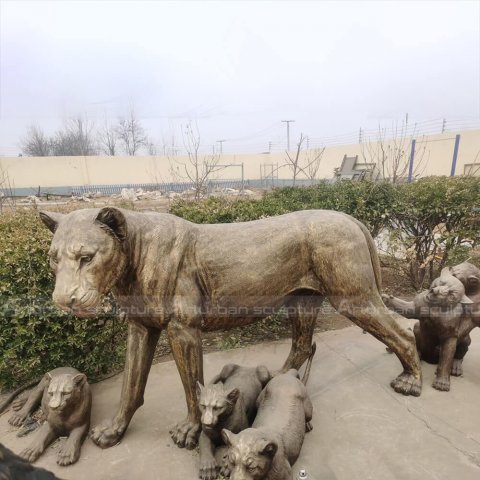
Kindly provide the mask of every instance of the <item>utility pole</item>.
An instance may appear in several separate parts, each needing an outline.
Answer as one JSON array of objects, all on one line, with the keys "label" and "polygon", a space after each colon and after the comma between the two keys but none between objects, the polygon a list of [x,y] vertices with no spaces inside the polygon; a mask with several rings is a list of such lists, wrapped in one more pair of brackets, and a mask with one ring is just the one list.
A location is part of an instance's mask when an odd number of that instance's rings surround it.
[{"label": "utility pole", "polygon": [[362,129],[360,126],[359,133],[359,139],[358,143],[361,144],[362,142]]},{"label": "utility pole", "polygon": [[289,126],[291,122],[295,122],[295,120],[283,120],[280,122],[288,124],[287,125],[287,151],[290,151],[290,128]]},{"label": "utility pole", "polygon": [[227,140],[223,139],[221,140],[216,140],[218,141],[216,142],[220,144],[220,155],[224,154],[223,153],[223,143]]},{"label": "utility pole", "polygon": [[444,117],[442,124],[442,135],[445,131],[446,125],[446,120]]}]

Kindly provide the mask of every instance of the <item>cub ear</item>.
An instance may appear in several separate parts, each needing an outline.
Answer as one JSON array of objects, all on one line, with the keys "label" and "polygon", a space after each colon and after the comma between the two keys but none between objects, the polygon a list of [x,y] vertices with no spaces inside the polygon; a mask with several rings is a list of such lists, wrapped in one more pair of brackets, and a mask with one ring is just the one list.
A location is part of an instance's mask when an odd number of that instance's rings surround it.
[{"label": "cub ear", "polygon": [[272,441],[265,441],[259,450],[259,454],[272,458],[274,458],[273,457],[277,451],[278,447],[276,443]]},{"label": "cub ear", "polygon": [[462,299],[460,301],[461,304],[473,304],[474,302],[469,298],[465,295],[463,295]]},{"label": "cub ear", "polygon": [[53,234],[56,230],[60,221],[62,220],[65,215],[60,213],[40,211],[39,214],[40,218],[42,221]]},{"label": "cub ear", "polygon": [[227,392],[227,398],[230,402],[235,404],[237,401],[239,397],[240,392],[238,388],[234,388]]},{"label": "cub ear", "polygon": [[229,430],[225,429],[222,429],[221,433],[222,439],[227,447],[229,447],[233,445],[235,441],[236,435]]},{"label": "cub ear", "polygon": [[105,231],[115,238],[121,241],[125,240],[127,233],[127,228],[126,221],[125,217],[121,211],[116,208],[110,207],[105,207],[100,210],[96,218],[95,222],[99,224]]},{"label": "cub ear", "polygon": [[76,386],[80,387],[84,385],[87,381],[87,378],[85,374],[81,373],[79,373],[73,377],[73,381]]},{"label": "cub ear", "polygon": [[451,276],[452,276],[452,272],[450,268],[451,267],[445,267],[441,270],[440,275],[440,277]]},{"label": "cub ear", "polygon": [[52,379],[52,377],[50,373],[48,371],[44,376],[44,380],[48,382],[49,384]]},{"label": "cub ear", "polygon": [[196,386],[197,398],[201,398],[200,397],[203,391],[204,387],[198,380],[196,383]]},{"label": "cub ear", "polygon": [[272,377],[270,372],[266,366],[262,365],[256,367],[256,374],[262,386],[264,386],[270,381]]}]

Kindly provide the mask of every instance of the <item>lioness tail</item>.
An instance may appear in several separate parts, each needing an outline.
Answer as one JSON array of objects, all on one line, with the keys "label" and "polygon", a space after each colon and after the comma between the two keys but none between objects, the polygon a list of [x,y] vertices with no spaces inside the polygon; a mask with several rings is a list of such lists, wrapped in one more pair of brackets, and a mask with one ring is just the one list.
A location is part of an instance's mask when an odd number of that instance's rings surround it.
[{"label": "lioness tail", "polygon": [[315,354],[316,350],[316,342],[313,342],[311,347],[311,351],[309,356],[307,360],[305,371],[303,376],[301,380],[304,385],[306,385],[307,384],[311,368],[313,358]]}]

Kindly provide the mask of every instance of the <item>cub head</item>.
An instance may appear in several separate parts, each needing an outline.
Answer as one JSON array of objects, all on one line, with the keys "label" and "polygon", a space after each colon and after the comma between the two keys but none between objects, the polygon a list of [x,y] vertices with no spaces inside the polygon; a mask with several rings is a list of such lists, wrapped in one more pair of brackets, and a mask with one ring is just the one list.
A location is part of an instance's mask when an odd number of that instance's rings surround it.
[{"label": "cub head", "polygon": [[197,395],[199,399],[199,405],[201,416],[202,429],[206,431],[214,430],[221,421],[226,418],[232,413],[240,394],[239,390],[235,388],[229,390],[225,390],[222,383],[209,385],[204,387],[197,381]]},{"label": "cub head", "polygon": [[83,397],[83,387],[87,382],[87,378],[84,374],[80,373],[75,375],[71,374],[63,374],[52,377],[48,374],[46,375],[50,378],[47,392],[48,398],[48,406],[51,412],[52,411],[61,413],[66,410],[71,406],[77,406],[81,401]]},{"label": "cub head", "polygon": [[443,306],[447,306],[451,307],[460,303],[465,304],[469,304],[473,303],[465,294],[465,290],[464,286],[460,280],[452,275],[449,268],[442,269],[441,276],[434,280],[431,285],[426,297],[428,302],[433,305]]},{"label": "cub head", "polygon": [[121,210],[109,207],[99,209],[84,209],[65,214],[41,212],[40,217],[45,224],[54,234],[49,252],[50,265],[56,277],[53,300],[61,308],[80,317],[94,317],[104,295],[113,288],[126,268],[127,260],[125,249],[125,242],[127,235],[127,225],[125,217]]},{"label": "cub head", "polygon": [[238,434],[234,434],[228,430],[222,429],[222,438],[228,448],[227,453],[227,462],[230,469],[230,480],[260,480],[268,478],[278,446],[274,439],[269,438],[263,433],[253,428],[250,428],[242,431]]}]

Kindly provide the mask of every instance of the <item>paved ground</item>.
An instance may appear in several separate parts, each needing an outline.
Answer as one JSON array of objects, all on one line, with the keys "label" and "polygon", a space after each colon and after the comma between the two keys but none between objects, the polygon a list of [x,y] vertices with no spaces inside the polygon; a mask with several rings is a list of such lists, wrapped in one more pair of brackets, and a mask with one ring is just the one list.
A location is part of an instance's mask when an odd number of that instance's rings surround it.
[{"label": "paved ground", "polygon": [[[394,356],[386,353],[383,345],[356,327],[324,333],[316,335],[317,350],[308,387],[314,404],[313,431],[307,435],[301,455],[295,467],[295,475],[300,468],[306,468],[312,480],[329,480],[452,479],[472,480],[480,478],[480,369],[480,329],[474,331],[472,347],[465,362],[463,378],[453,378],[451,393],[442,393],[431,388],[435,367],[423,363],[424,389],[421,398],[402,397],[390,389],[389,382],[400,370],[400,365]],[[88,439],[84,445],[80,461],[72,467],[61,468],[56,465],[55,457],[58,444],[49,449],[37,463],[70,480],[111,480],[196,479],[198,453],[179,449],[170,440],[168,430],[170,424],[183,417],[185,410],[183,390],[173,361],[153,366],[143,407],[137,412],[126,435],[120,444],[110,449],[100,450]],[[265,364],[273,369],[278,368],[286,357],[289,347],[286,341],[206,355],[205,366],[207,380],[226,363],[233,362],[245,365]],[[94,386],[93,424],[114,413],[122,382],[119,375]],[[20,439],[15,436],[15,430],[7,424],[8,412],[0,418],[0,442],[17,452],[32,440],[28,437]]]}]

